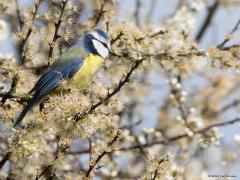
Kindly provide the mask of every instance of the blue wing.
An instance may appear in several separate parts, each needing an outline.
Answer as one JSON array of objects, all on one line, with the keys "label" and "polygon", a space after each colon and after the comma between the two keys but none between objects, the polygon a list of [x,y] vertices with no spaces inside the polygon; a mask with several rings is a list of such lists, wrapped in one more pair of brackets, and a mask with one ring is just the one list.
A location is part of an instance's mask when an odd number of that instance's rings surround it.
[{"label": "blue wing", "polygon": [[63,80],[69,79],[80,69],[82,64],[83,64],[83,60],[81,57],[80,59],[74,60],[67,64],[63,64],[59,66],[54,66],[49,68],[40,78],[30,92],[31,93],[35,92],[34,93],[32,99],[30,99],[26,106],[23,109],[19,115],[16,119],[14,124],[14,128],[18,126],[28,111],[30,109],[44,97],[46,96],[58,87]]}]

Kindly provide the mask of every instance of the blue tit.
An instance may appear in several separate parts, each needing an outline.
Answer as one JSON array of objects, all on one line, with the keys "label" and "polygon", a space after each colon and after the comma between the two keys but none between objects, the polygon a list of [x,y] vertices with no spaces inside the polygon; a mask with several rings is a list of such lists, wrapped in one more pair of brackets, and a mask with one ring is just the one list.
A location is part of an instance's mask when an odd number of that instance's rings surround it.
[{"label": "blue tit", "polygon": [[40,78],[30,92],[32,95],[32,97],[17,117],[14,124],[15,129],[21,122],[25,116],[28,111],[36,104],[45,97],[51,93],[51,94],[58,90],[62,82],[66,80],[74,86],[78,88],[83,89],[87,87],[93,76],[100,67],[103,62],[105,58],[107,58],[110,52],[110,41],[107,33],[101,29],[97,29],[87,33],[80,37],[76,44],[65,51],[59,56]]}]

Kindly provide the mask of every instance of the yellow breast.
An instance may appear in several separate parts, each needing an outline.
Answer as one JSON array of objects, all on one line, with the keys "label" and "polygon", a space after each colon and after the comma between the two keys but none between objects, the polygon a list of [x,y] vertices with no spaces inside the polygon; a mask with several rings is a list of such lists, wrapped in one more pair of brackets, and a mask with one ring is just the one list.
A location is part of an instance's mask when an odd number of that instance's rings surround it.
[{"label": "yellow breast", "polygon": [[104,61],[100,56],[90,54],[90,55],[86,57],[84,61],[82,66],[81,66],[79,70],[72,78],[70,82],[72,84],[78,88],[82,89],[86,89],[91,81],[93,76],[97,71],[101,65]]}]

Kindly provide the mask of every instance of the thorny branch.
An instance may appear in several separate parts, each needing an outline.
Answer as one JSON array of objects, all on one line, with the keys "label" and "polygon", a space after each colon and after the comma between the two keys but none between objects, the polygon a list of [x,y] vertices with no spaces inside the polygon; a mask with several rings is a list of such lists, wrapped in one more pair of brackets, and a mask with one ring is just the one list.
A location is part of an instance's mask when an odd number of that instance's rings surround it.
[{"label": "thorny branch", "polygon": [[[90,165],[88,170],[86,174],[86,177],[89,177],[90,174],[99,161],[107,154],[110,152],[107,150],[106,150],[102,152],[97,158],[94,163]],[[118,130],[116,135],[111,142],[108,143],[107,148],[110,148],[117,140],[119,136],[119,132],[120,134],[119,130]]]},{"label": "thorny branch", "polygon": [[104,9],[105,6],[108,1],[109,0],[104,0],[104,1],[101,5],[100,9],[96,10],[95,11],[95,12],[92,18],[94,19],[92,28],[96,27],[99,23],[106,11]]},{"label": "thorny branch", "polygon": [[111,44],[113,44],[123,36],[124,34],[121,30],[116,37],[112,39],[111,40]]},{"label": "thorny branch", "polygon": [[228,51],[233,48],[240,48],[240,44],[236,44],[228,46],[222,48],[223,51]]},{"label": "thorny branch", "polygon": [[[162,140],[158,141],[156,141],[140,145],[143,147],[148,147],[161,144],[165,144],[165,145],[178,140],[180,139],[189,137],[190,136],[186,133],[178,135]],[[237,118],[229,121],[217,123],[210,125],[197,131],[195,131],[195,134],[202,134],[215,127],[220,127],[233,124],[238,123],[240,122],[240,118]],[[139,147],[139,145],[135,145],[135,146],[126,147],[118,149],[118,151],[127,151],[140,148]]]},{"label": "thorny branch", "polygon": [[[107,102],[113,96],[120,91],[123,86],[129,81],[132,74],[134,70],[135,70],[141,65],[142,61],[146,59],[151,56],[160,59],[166,57],[170,59],[175,59],[176,57],[166,53],[150,55],[143,55],[143,58],[138,60],[134,61],[132,66],[127,74],[120,80],[118,85],[104,97],[97,102],[98,103],[93,104],[86,110],[82,113],[78,113],[73,115],[73,119],[78,122],[79,121],[95,111],[98,107]],[[188,133],[175,136],[158,141],[149,142],[142,144],[139,142],[134,145],[127,147],[121,147],[112,151],[125,151],[137,149],[143,150],[144,148],[159,144],[167,144],[178,140],[182,138],[189,138]],[[64,153],[72,153],[67,151],[70,145],[65,145],[61,146],[58,146],[56,151],[54,155],[56,159],[48,166],[46,168],[44,167],[40,174],[36,175],[36,180],[47,174],[48,170],[53,167],[57,159],[59,159],[59,154]],[[55,25],[55,31],[54,36],[51,43],[49,43],[50,47],[48,60],[52,57],[54,45],[59,37],[58,33],[62,20],[62,16],[64,12],[65,7],[64,5],[60,15],[59,20]],[[213,124],[206,127],[193,133],[199,133],[201,134],[206,132],[214,127],[218,127],[227,125],[239,122],[238,118],[231,121]],[[113,152],[104,151],[88,169],[86,175],[88,177],[103,157],[107,154]],[[26,49],[24,52],[24,48],[28,39],[32,31],[31,26],[30,26],[26,35],[23,41],[23,45],[22,49],[24,53],[22,61],[26,58]],[[181,56],[185,57],[193,55],[200,56],[204,56],[206,52],[196,52],[187,54],[179,52],[177,56],[181,57]],[[14,82],[9,93],[8,94],[2,102],[3,104],[8,98],[12,98],[20,102],[20,100],[12,94],[14,90]],[[102,4],[95,22],[95,27],[98,23],[105,12],[104,9],[104,4]],[[226,48],[239,47],[239,45],[235,45],[227,47],[223,47],[231,38],[226,38],[223,43],[220,44],[218,48],[224,50],[229,50]],[[0,162],[0,169],[4,165],[6,161],[10,158],[11,152],[7,152]],[[228,105],[221,109],[222,112],[238,104],[238,99],[231,104]],[[122,34],[120,33],[116,38],[112,40],[112,43],[121,38]],[[37,12],[37,8],[35,3],[35,9],[32,24],[35,19]],[[110,143],[109,141],[109,148],[117,139],[118,134]],[[21,29],[21,22],[19,9],[18,8],[19,25]],[[82,150],[79,154],[84,153],[89,153],[89,149]],[[158,169],[157,168],[152,179],[156,179]],[[234,29],[238,30],[237,29],[240,23],[240,20]],[[129,125],[129,127],[134,126],[139,123]],[[155,35],[165,33],[161,31]],[[154,38],[155,34],[148,36]],[[159,160],[159,164],[161,164],[163,160]],[[139,40],[146,38],[144,36],[143,38],[139,38]],[[233,30],[230,35],[236,31]],[[214,2],[218,3],[218,0]],[[208,19],[209,23],[210,25],[210,20]],[[208,25],[206,25],[205,31]],[[68,0],[62,2],[64,3]],[[121,128],[126,128],[125,126]],[[182,115],[183,117],[186,115]],[[214,3],[213,8],[215,4]],[[214,12],[211,13],[214,14]]]},{"label": "thorny branch", "polygon": [[58,147],[54,161],[50,164],[44,168],[43,169],[40,174],[37,174],[35,178],[35,180],[38,180],[39,179],[44,175],[53,167],[55,162],[59,157],[60,154],[65,152],[68,147],[69,149],[69,146],[58,146]]},{"label": "thorny branch", "polygon": [[15,0],[16,7],[16,11],[19,24],[20,31],[21,30],[22,30],[23,25],[24,23],[21,17],[20,12],[18,0]]},{"label": "thorny branch", "polygon": [[154,174],[152,180],[155,180],[157,177],[160,165],[165,162],[168,161],[168,157],[168,156],[161,159],[160,160],[158,163],[158,165],[154,172]]},{"label": "thorny branch", "polygon": [[[122,77],[119,83],[114,89],[112,92],[110,92],[103,98],[98,102],[94,104],[87,110],[83,112],[75,114],[73,117],[73,119],[77,122],[81,120],[86,117],[86,116],[90,114],[98,107],[107,101],[113,96],[120,91],[123,86],[128,82],[129,82],[130,78],[134,71],[135,70],[136,70],[145,59],[141,59],[139,60],[135,60],[134,63],[126,75]],[[51,164],[47,166],[43,169],[42,173],[40,173],[41,176],[45,174],[43,173],[46,172],[51,168],[54,163],[58,158],[58,156],[56,156],[54,162]],[[65,146],[63,151],[60,152],[64,153],[67,151],[65,150],[69,147],[67,144],[66,148]],[[57,149],[57,152],[59,152],[59,149]],[[39,175],[35,176],[38,177],[39,177]],[[36,179],[38,179],[37,177]]]},{"label": "thorny branch", "polygon": [[[193,127],[192,129],[190,125],[189,127],[188,119],[189,115],[189,112],[186,111],[185,105],[182,101],[181,103],[181,97],[179,89],[175,89],[172,85],[171,90],[171,92],[174,96],[176,100],[177,104],[177,107],[180,113],[180,114],[184,121],[186,127],[193,132],[194,132]],[[181,79],[182,79],[181,75],[178,75],[177,78],[178,83],[181,83]]]},{"label": "thorny branch", "polygon": [[34,27],[32,27],[36,18],[37,13],[42,1],[43,0],[39,0],[39,2],[35,1],[35,4],[33,14],[32,20],[30,26],[29,25],[27,33],[25,37],[21,43],[19,49],[21,56],[21,58],[19,62],[20,65],[24,64],[25,62],[24,63],[27,53],[26,49],[25,51],[25,46],[32,32],[33,28]]},{"label": "thorny branch", "polygon": [[73,119],[78,122],[78,121],[83,119],[84,118],[88,115],[92,113],[95,109],[101,105],[106,102],[113,96],[118,93],[123,86],[128,82],[129,82],[130,78],[134,71],[134,70],[138,68],[141,63],[146,59],[144,58],[143,58],[139,60],[135,60],[134,63],[129,71],[126,75],[127,76],[123,76],[118,84],[114,89],[112,92],[108,92],[108,94],[98,102],[92,105],[87,111],[75,114]]},{"label": "thorny branch", "polygon": [[147,37],[154,38],[159,35],[165,35],[163,34],[167,33],[167,31],[160,30],[150,35],[145,36],[135,39],[137,41],[141,41],[145,39]]},{"label": "thorny branch", "polygon": [[219,6],[220,0],[215,0],[212,6],[208,8],[208,13],[198,33],[197,34],[196,38],[195,38],[197,42],[201,41],[201,40],[207,29],[211,23],[214,16],[217,11],[217,10]]},{"label": "thorny branch", "polygon": [[238,106],[240,103],[240,99],[237,99],[235,100],[231,103],[226,105],[219,110],[218,113],[222,113],[228,110],[233,107]]},{"label": "thorny branch", "polygon": [[217,48],[222,49],[224,48],[225,44],[231,40],[231,36],[239,29],[240,23],[240,18],[239,20],[229,34],[220,45],[217,46]]},{"label": "thorny branch", "polygon": [[[142,143],[140,148],[140,144],[127,147],[123,147],[116,149],[115,149],[111,152],[118,151],[130,151],[136,149],[150,147],[156,145],[162,144],[167,145],[175,141],[180,140],[180,139],[189,137],[190,136],[186,133],[182,134],[167,138],[162,140],[150,142],[143,144]],[[240,123],[240,118],[237,118],[229,121],[212,124],[203,128],[199,130],[195,131],[195,134],[203,134],[210,130],[211,129],[215,127],[220,127],[229,125],[237,123]],[[89,149],[82,149],[82,150],[71,152],[72,151],[67,151],[68,154],[82,154],[89,153]]]},{"label": "thorny branch", "polygon": [[[159,59],[165,58],[172,59],[177,58],[170,55],[172,54],[166,53],[160,53],[158,54],[143,54],[143,58],[135,62],[135,63],[133,66],[133,71],[139,66],[144,59],[153,57]],[[29,99],[29,97],[23,96],[17,96],[13,94],[13,90],[11,93],[8,93],[7,99],[13,99],[13,101],[15,101],[21,104],[28,101]],[[204,56],[207,54],[203,51],[198,51],[196,52],[192,52],[188,53],[178,52],[179,53],[175,56],[181,57],[196,56]],[[115,39],[114,38],[112,43],[114,43],[115,42],[123,36],[123,33],[120,32]],[[114,56],[120,57],[129,58],[128,55],[122,54],[124,55],[119,55],[112,52],[111,55]],[[161,34],[164,32],[160,31],[158,32],[148,36],[150,37],[154,37],[159,34]],[[95,110],[96,107],[92,106],[92,111]],[[76,119],[76,116],[80,116],[81,113],[77,114],[75,116]],[[125,81],[129,81],[128,76],[126,80],[125,78]],[[113,96],[115,94],[111,95],[111,93],[107,95],[109,96],[109,95]],[[100,102],[99,101],[96,105],[98,106]],[[125,82],[123,84],[119,84],[120,86],[127,82]],[[116,94],[118,92],[111,92]],[[86,113],[85,111],[81,116]],[[141,42],[141,39],[137,39],[140,40]],[[132,72],[128,72],[131,73],[133,73]],[[124,78],[123,76],[122,78]]]},{"label": "thorny branch", "polygon": [[135,4],[136,2],[134,15],[135,21],[137,26],[140,26],[140,15],[141,1],[140,0],[136,0]]},{"label": "thorny branch", "polygon": [[58,33],[60,26],[61,25],[64,12],[66,6],[68,2],[68,0],[64,0],[66,1],[62,1],[62,6],[61,10],[57,23],[54,24],[55,28],[54,35],[52,40],[50,44],[49,42],[50,50],[49,48],[48,61],[48,67],[50,64],[50,58],[52,58],[54,46],[57,40],[57,39],[61,37]]},{"label": "thorny branch", "polygon": [[20,77],[16,74],[13,78],[11,85],[11,87],[9,91],[5,93],[0,93],[0,97],[2,98],[1,101],[1,105],[3,105],[6,101],[7,99],[12,98],[12,94],[15,92],[16,88],[19,78]]},{"label": "thorny branch", "polygon": [[9,159],[11,155],[11,152],[10,151],[6,153],[2,158],[0,162],[0,168],[1,170],[4,165]]},{"label": "thorny branch", "polygon": [[149,10],[146,17],[146,24],[150,24],[152,16],[153,16],[154,10],[156,6],[156,0],[151,0],[151,2]]}]

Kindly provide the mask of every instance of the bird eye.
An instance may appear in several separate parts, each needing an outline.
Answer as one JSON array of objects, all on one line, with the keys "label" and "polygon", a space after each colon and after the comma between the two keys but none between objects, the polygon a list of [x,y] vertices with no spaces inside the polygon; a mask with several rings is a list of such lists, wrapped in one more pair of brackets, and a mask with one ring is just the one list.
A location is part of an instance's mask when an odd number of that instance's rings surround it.
[{"label": "bird eye", "polygon": [[99,42],[106,48],[110,51],[109,47],[108,47],[107,43],[100,41],[100,40],[93,37],[93,40],[95,40]]},{"label": "bird eye", "polygon": [[107,44],[103,42],[102,41],[103,46],[109,50],[109,48]]}]

